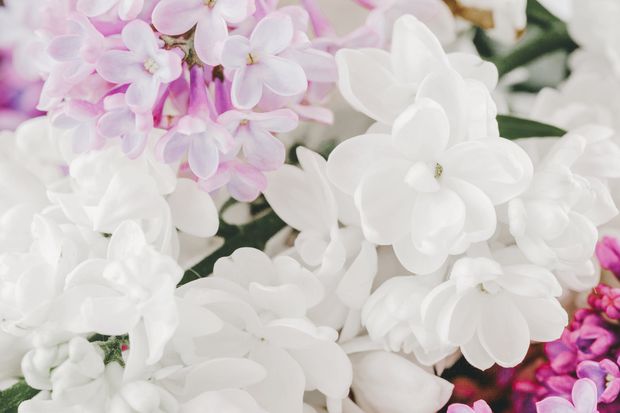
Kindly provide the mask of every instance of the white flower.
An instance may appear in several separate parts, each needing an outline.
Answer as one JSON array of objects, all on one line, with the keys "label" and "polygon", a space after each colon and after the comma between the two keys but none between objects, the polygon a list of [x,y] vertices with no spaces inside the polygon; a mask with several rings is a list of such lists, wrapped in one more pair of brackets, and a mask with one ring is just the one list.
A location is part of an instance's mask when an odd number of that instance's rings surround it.
[{"label": "white flower", "polygon": [[422,302],[432,289],[443,281],[443,272],[426,276],[399,276],[389,279],[382,284],[378,288],[365,303],[362,313],[362,322],[365,326],[371,339],[381,344],[388,350],[395,352],[413,353],[418,361],[425,365],[435,364],[456,350],[455,346],[442,341],[434,329],[425,326],[422,317]]},{"label": "white flower", "polygon": [[300,232],[295,240],[294,251],[309,267],[313,267],[325,290],[325,295],[321,303],[310,310],[309,315],[312,320],[318,323],[340,329],[347,323],[347,329],[342,333],[346,336],[355,335],[361,328],[359,321],[359,313],[364,302],[369,295],[377,270],[377,255],[375,246],[364,240],[359,225],[359,215],[355,209],[352,198],[344,194],[331,185],[326,176],[327,163],[321,156],[303,147],[298,147],[297,154],[302,169],[291,165],[286,165],[268,175],[268,185],[265,196],[273,210],[289,225]]},{"label": "white flower", "polygon": [[406,358],[394,353],[383,351],[372,351],[351,355],[354,371],[352,388],[356,403],[367,413],[424,413],[435,412],[445,405],[452,393],[453,385],[447,381],[426,371]]},{"label": "white flower", "polygon": [[58,328],[56,319],[48,313],[63,289],[67,275],[80,263],[90,258],[102,256],[107,241],[99,234],[63,221],[63,217],[56,217],[51,209],[46,215],[36,215],[32,221],[32,242],[27,251],[19,253],[6,253],[0,255],[0,315],[2,322],[0,328],[14,335],[25,335],[33,331],[49,336],[52,341],[54,336],[61,332]]},{"label": "white flower", "polygon": [[145,233],[148,241],[157,248],[173,256],[178,255],[178,241],[175,227],[189,234],[201,237],[207,237],[215,234],[219,223],[215,207],[209,195],[199,190],[192,181],[185,179],[177,180],[174,169],[170,166],[156,161],[149,147],[138,159],[128,159],[117,144],[101,150],[81,155],[71,162],[69,172],[71,179],[71,190],[67,192],[58,191],[50,193],[50,198],[61,207],[68,218],[77,224],[86,226],[103,233],[112,233],[123,220],[132,220],[139,222]]},{"label": "white flower", "polygon": [[597,226],[605,223],[614,217],[618,212],[604,179],[618,174],[617,159],[620,149],[610,141],[610,130],[590,127],[578,130],[556,141],[544,155],[538,165],[530,188],[519,197],[510,201],[508,208],[510,231],[519,247],[530,261],[550,269],[571,289],[582,291],[592,287],[598,282],[598,275],[591,261],[598,238]]},{"label": "white flower", "polygon": [[107,335],[121,335],[129,333],[130,345],[133,350],[130,354],[126,375],[133,377],[140,370],[144,363],[151,366],[161,358],[165,346],[172,336],[178,324],[178,314],[174,294],[176,286],[182,277],[183,271],[174,260],[149,246],[139,225],[131,221],[126,221],[121,224],[111,237],[106,259],[96,259],[85,261],[74,270],[67,278],[63,295],[54,306],[54,313],[67,329],[76,333],[97,333]]},{"label": "white flower", "polygon": [[459,347],[469,363],[480,369],[486,369],[496,363],[504,367],[513,367],[523,360],[529,347],[530,340],[546,342],[559,338],[568,321],[568,316],[556,298],[563,291],[551,272],[535,265],[514,263],[520,261],[514,251],[508,250],[496,254],[498,261],[487,257],[462,258],[455,262],[448,280],[433,289],[424,300],[422,314],[427,327],[435,329],[443,341]]},{"label": "white flower", "polygon": [[122,368],[114,362],[104,366],[103,352],[96,344],[90,343],[82,337],[76,337],[65,343],[47,348],[39,347],[33,350],[24,358],[23,365],[25,378],[28,384],[37,389],[51,390],[49,393],[43,392],[33,399],[23,402],[18,411],[26,413],[43,413],[53,411],[79,411],[91,413],[103,413],[112,410],[106,410],[108,399],[110,395],[119,384]]},{"label": "white flower", "polygon": [[[408,270],[418,273],[430,273],[440,268],[448,256],[463,253],[471,243],[485,241],[493,235],[496,227],[495,206],[506,202],[526,189],[532,175],[532,164],[523,150],[508,140],[482,136],[478,139],[463,141],[463,114],[468,109],[454,92],[463,81],[455,72],[445,71],[428,76],[420,88],[415,102],[396,119],[391,134],[368,134],[349,139],[335,148],[328,160],[328,175],[333,183],[344,192],[355,196],[355,203],[360,213],[364,234],[369,241],[381,245],[393,245],[398,258]],[[431,98],[439,97],[444,106]]]},{"label": "white flower", "polygon": [[[478,56],[461,53],[445,54],[438,40],[430,30],[413,16],[406,15],[399,18],[394,25],[391,53],[378,49],[341,49],[336,56],[339,73],[339,88],[345,99],[357,110],[382,123],[390,125],[412,102],[416,94],[424,88],[424,80],[429,76],[449,69],[456,70],[467,80],[459,79],[450,84],[452,96],[432,96],[442,104],[458,98],[457,103],[451,103],[452,107],[458,108],[459,128],[452,133],[464,135],[471,133],[480,136],[498,136],[497,124],[495,120],[495,106],[488,93],[497,85],[497,71],[494,65],[483,61]],[[459,107],[460,103],[468,110]]]},{"label": "white flower", "polygon": [[[288,257],[277,258],[272,265],[259,257],[260,251],[241,250],[242,257],[255,256],[250,260],[239,261],[226,258],[216,264],[213,276],[188,283],[179,289],[179,294],[186,303],[201,307],[220,318],[225,323],[219,331],[203,333],[197,327],[194,339],[183,341],[183,348],[177,345],[184,360],[193,364],[217,358],[246,358],[260,365],[264,370],[264,376],[252,374],[257,380],[243,386],[262,408],[271,413],[302,412],[304,391],[317,390],[330,400],[339,401],[347,396],[351,380],[351,365],[346,355],[336,343],[337,332],[328,327],[317,326],[303,316],[303,308],[316,301],[315,287],[321,285],[312,274]],[[297,298],[301,303],[292,302],[287,295]],[[230,275],[236,273],[235,281],[230,280]]]}]

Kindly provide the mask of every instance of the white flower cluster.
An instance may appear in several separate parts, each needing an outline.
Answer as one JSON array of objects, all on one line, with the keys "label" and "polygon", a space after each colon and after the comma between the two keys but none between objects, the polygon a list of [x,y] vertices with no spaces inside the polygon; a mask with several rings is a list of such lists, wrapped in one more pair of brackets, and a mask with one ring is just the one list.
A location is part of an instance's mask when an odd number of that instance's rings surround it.
[{"label": "white flower cluster", "polygon": [[[287,165],[267,175],[266,202],[288,227],[271,240],[266,250],[242,247],[215,262],[212,275],[179,285],[190,265],[206,256],[218,230],[224,202],[199,189],[183,165],[158,163],[153,148],[163,131],[152,132],[144,154],[129,160],[118,142],[110,141],[101,149],[77,155],[71,150],[71,132],[56,130],[44,116],[26,122],[15,132],[0,136],[0,351],[0,380],[22,379],[39,394],[19,405],[19,413],[75,412],[102,413],[428,413],[440,410],[450,397],[453,385],[434,374],[461,356],[478,369],[515,366],[523,360],[532,341],[547,342],[559,338],[569,319],[558,299],[566,290],[585,291],[598,283],[599,270],[592,259],[600,228],[616,218],[620,172],[620,125],[613,114],[620,85],[620,48],[596,31],[584,30],[584,20],[600,18],[584,1],[574,0],[580,8],[568,25],[583,48],[574,58],[575,71],[561,88],[540,93],[533,116],[569,129],[565,137],[512,142],[499,136],[496,105],[491,96],[499,80],[495,66],[470,53],[446,53],[436,35],[412,14],[396,19],[389,49],[341,49],[337,54],[340,93],[351,106],[375,122],[365,134],[344,140],[326,158],[302,146],[296,149],[299,166]],[[492,10],[498,29],[522,30],[524,1],[461,1],[457,6]],[[581,54],[591,54],[607,64],[593,68]]]}]

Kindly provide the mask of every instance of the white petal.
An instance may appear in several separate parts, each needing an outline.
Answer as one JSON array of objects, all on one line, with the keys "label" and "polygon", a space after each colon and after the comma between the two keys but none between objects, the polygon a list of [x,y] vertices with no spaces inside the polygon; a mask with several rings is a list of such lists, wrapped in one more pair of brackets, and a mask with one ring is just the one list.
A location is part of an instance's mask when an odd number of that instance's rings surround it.
[{"label": "white petal", "polygon": [[544,342],[549,342],[558,339],[561,335],[568,322],[568,315],[557,300],[550,298],[535,298],[515,297],[514,301],[521,313],[527,321],[531,339],[535,341]]},{"label": "white petal", "polygon": [[217,210],[212,199],[209,194],[204,191],[200,190],[194,181],[187,179],[179,179],[175,190],[167,199],[171,212],[174,225],[182,231],[194,236],[203,237],[209,237],[215,235],[218,229],[219,223],[219,218]]},{"label": "white petal", "polygon": [[445,262],[448,256],[448,253],[444,251],[440,251],[435,254],[425,254],[416,249],[410,234],[407,235],[393,244],[394,251],[400,263],[408,270],[417,274],[429,274],[439,269]]}]

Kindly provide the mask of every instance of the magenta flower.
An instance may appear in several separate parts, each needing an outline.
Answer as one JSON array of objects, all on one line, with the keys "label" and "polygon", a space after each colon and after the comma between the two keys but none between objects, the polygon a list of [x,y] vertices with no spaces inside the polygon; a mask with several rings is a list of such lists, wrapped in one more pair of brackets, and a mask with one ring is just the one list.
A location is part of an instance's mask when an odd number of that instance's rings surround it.
[{"label": "magenta flower", "polygon": [[483,400],[478,400],[473,404],[473,408],[463,404],[457,403],[450,405],[447,410],[447,413],[493,413],[489,405]]},{"label": "magenta flower", "polygon": [[614,273],[620,279],[620,244],[616,238],[606,236],[596,245],[596,255],[602,267]]},{"label": "magenta flower", "polygon": [[97,126],[101,135],[107,138],[119,138],[123,141],[121,145],[123,152],[131,158],[138,157],[143,151],[146,145],[148,133],[153,129],[153,118],[151,112],[135,113],[127,106],[124,94],[118,93],[105,98],[104,103],[104,108],[106,112],[98,119]]},{"label": "magenta flower", "polygon": [[292,44],[294,33],[294,27],[291,18],[286,14],[275,12],[267,16],[257,24],[249,39],[238,35],[230,36],[224,44],[222,52],[222,63],[225,68],[234,71],[231,94],[233,105],[240,109],[250,109],[260,102],[264,88],[280,96],[293,96],[303,93],[307,88],[307,79],[303,69],[297,62],[280,56]]},{"label": "magenta flower", "polygon": [[591,361],[584,361],[579,364],[577,368],[577,376],[580,378],[586,378],[592,380],[596,385],[600,402],[608,404],[614,402],[617,398],[620,391],[620,369],[616,363],[609,359],[605,359],[599,362]]},{"label": "magenta flower", "polygon": [[152,15],[153,23],[160,32],[170,35],[179,35],[186,32],[196,25],[194,40],[194,45],[199,58],[204,62],[213,66],[220,64],[220,56],[222,43],[228,36],[228,24],[239,24],[255,11],[254,0],[164,0],[155,7]]},{"label": "magenta flower", "polygon": [[288,108],[275,111],[262,113],[247,113],[236,111],[229,111],[223,114],[218,118],[218,122],[227,128],[240,146],[248,163],[263,171],[277,170],[285,161],[285,149],[283,143],[271,133],[290,132],[298,126],[298,116]]},{"label": "magenta flower", "polygon": [[104,53],[97,63],[97,72],[107,81],[119,84],[129,84],[126,94],[127,103],[134,111],[144,111],[151,110],[157,98],[160,85],[172,82],[180,76],[182,72],[181,59],[176,53],[161,49],[157,38],[148,24],[140,20],[135,20],[128,24],[122,31],[122,40],[129,51],[117,50],[111,50]]},{"label": "magenta flower", "polygon": [[597,389],[595,383],[588,378],[577,380],[572,390],[572,403],[564,398],[554,396],[546,398],[536,404],[537,413],[597,413]]},{"label": "magenta flower", "polygon": [[102,15],[108,12],[117,6],[118,10],[118,15],[121,20],[131,20],[137,17],[144,7],[144,0],[78,0],[77,5],[77,10],[85,15],[89,17],[94,17]]},{"label": "magenta flower", "polygon": [[594,310],[602,312],[608,317],[613,320],[620,320],[620,288],[616,288],[603,284],[599,284],[588,297],[588,303]]}]

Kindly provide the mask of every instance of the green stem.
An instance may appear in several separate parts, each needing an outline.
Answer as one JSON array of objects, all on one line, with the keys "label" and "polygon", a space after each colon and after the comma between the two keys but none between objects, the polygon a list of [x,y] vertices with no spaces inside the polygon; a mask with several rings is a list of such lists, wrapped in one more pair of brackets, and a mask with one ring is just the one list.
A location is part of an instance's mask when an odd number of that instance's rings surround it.
[{"label": "green stem", "polygon": [[564,24],[557,23],[551,26],[550,29],[543,32],[537,36],[523,42],[506,55],[495,57],[492,61],[496,64],[500,77],[508,73],[517,68],[528,64],[547,54],[561,50],[565,50],[569,52],[575,49],[577,46],[570,37]]},{"label": "green stem", "polygon": [[272,210],[262,217],[242,226],[234,226],[221,221],[217,236],[224,237],[225,243],[220,248],[193,267],[185,272],[184,276],[178,285],[182,285],[194,280],[207,276],[211,274],[216,261],[220,258],[231,255],[237,249],[243,247],[249,247],[263,250],[268,240],[285,227],[285,223]]}]

